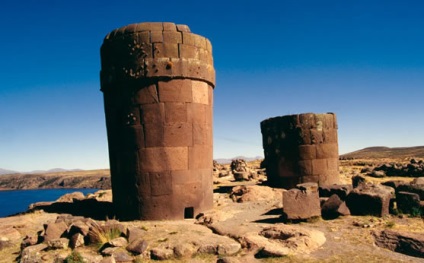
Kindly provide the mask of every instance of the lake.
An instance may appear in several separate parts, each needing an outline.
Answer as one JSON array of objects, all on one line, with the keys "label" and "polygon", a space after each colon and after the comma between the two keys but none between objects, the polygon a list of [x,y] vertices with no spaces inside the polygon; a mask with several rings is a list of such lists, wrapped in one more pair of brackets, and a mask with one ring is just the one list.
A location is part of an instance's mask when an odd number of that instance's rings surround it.
[{"label": "lake", "polygon": [[12,190],[0,191],[0,217],[3,217],[18,213],[23,212],[27,210],[30,204],[38,202],[44,201],[48,202],[57,200],[59,197],[68,193],[76,192],[80,192],[84,193],[84,195],[98,191],[98,189],[32,189],[30,190]]}]

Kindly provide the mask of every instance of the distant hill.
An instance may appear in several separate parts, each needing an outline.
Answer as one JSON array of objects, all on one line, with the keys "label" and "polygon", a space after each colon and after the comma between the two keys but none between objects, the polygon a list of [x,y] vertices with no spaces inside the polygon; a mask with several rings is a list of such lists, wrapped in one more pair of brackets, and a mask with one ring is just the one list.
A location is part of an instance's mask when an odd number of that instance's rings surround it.
[{"label": "distant hill", "polygon": [[424,146],[408,147],[395,147],[391,148],[387,147],[378,146],[376,147],[370,147],[342,155],[339,157],[344,158],[366,159],[377,158],[413,158],[411,157],[420,158],[424,158]]},{"label": "distant hill", "polygon": [[220,164],[226,164],[231,163],[232,160],[237,159],[243,159],[248,162],[251,161],[257,160],[259,159],[263,159],[263,157],[262,156],[250,157],[241,156],[237,156],[230,159],[228,158],[223,158],[213,159],[216,161]]},{"label": "distant hill", "polygon": [[0,168],[0,175],[12,174],[16,174],[19,173],[19,172],[11,170],[4,169]]}]

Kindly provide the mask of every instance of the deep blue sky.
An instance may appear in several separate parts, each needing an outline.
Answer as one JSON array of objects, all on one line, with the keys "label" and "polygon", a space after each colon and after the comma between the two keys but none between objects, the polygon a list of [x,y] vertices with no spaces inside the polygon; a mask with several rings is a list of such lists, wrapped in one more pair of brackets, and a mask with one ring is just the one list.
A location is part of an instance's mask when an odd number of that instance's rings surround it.
[{"label": "deep blue sky", "polygon": [[324,1],[307,0],[257,1],[83,1],[24,0],[20,1],[3,1],[0,8],[1,35],[0,40],[0,168],[24,171],[57,167],[91,169],[108,167],[107,144],[103,109],[102,94],[99,90],[100,48],[104,36],[113,29],[135,22],[163,21],[189,25],[192,31],[211,39],[217,78],[214,111],[214,158],[263,155],[259,122],[270,117],[309,112],[335,112],[338,116],[340,154],[371,146],[388,146],[392,147],[424,145],[423,133],[424,127],[424,1],[414,1]]}]

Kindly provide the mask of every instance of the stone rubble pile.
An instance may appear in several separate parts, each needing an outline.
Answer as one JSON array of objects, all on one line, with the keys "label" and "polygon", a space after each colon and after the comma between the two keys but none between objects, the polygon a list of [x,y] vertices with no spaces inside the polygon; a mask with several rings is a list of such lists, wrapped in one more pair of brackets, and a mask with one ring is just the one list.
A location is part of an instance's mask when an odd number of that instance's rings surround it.
[{"label": "stone rubble pile", "polygon": [[398,176],[411,177],[424,177],[424,161],[422,160],[411,159],[409,163],[396,163],[394,162],[381,164],[374,167],[367,166],[362,169],[361,173],[374,177]]},{"label": "stone rubble pile", "polygon": [[353,185],[335,185],[318,187],[318,184],[312,183],[299,184],[294,188],[283,192],[283,218],[288,221],[299,221],[315,218],[320,216],[325,219],[333,219],[340,216],[353,215],[368,215],[382,217],[389,215],[391,213],[398,213],[409,214],[413,216],[424,216],[424,177],[417,178],[410,183],[403,183],[396,181],[391,181],[380,184],[367,183],[363,177],[359,176],[352,177]]}]

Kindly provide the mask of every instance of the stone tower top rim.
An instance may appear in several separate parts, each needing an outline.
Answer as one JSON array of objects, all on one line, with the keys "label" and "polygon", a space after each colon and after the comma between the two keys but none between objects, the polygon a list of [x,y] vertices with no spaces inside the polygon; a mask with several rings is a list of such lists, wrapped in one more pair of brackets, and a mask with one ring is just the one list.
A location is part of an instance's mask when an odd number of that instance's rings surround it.
[{"label": "stone tower top rim", "polygon": [[183,24],[176,24],[172,22],[142,22],[136,23],[126,25],[115,29],[111,31],[105,36],[104,40],[105,40],[119,36],[132,34],[140,32],[151,31],[167,31],[184,32],[191,33],[190,29],[187,25]]}]

